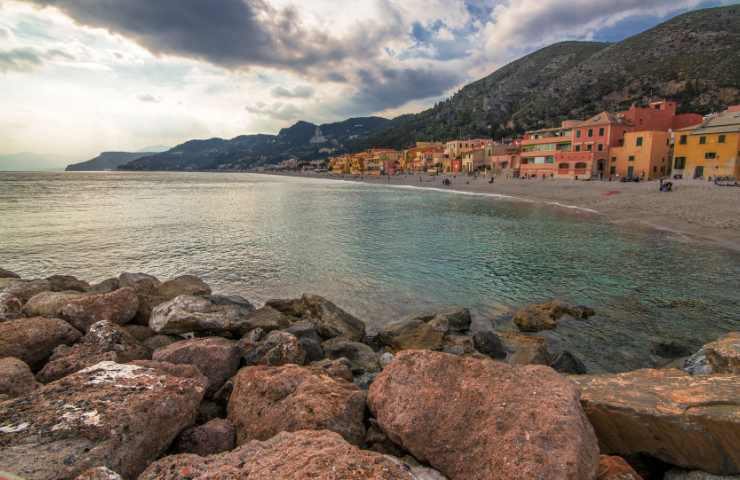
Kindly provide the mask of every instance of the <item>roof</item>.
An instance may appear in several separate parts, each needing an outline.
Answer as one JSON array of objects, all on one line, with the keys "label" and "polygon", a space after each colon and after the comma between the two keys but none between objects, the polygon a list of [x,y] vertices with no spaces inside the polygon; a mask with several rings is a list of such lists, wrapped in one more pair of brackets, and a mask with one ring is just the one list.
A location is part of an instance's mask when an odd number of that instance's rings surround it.
[{"label": "roof", "polygon": [[624,123],[624,119],[620,117],[615,114],[604,111],[576,125],[576,127],[580,127],[602,125],[620,123]]},{"label": "roof", "polygon": [[736,112],[728,110],[718,115],[713,116],[705,120],[702,124],[690,129],[683,129],[686,130],[690,130],[690,135],[699,135],[717,133],[727,133],[740,132],[740,112]]}]

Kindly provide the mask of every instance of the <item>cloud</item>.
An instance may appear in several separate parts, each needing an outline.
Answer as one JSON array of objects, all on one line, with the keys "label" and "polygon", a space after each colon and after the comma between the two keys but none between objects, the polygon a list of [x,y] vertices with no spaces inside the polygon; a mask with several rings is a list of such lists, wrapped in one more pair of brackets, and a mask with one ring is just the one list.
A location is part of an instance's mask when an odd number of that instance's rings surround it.
[{"label": "cloud", "polygon": [[271,92],[273,97],[282,98],[301,98],[303,99],[312,97],[316,90],[312,87],[307,85],[305,86],[297,86],[291,90],[282,86],[277,86],[273,88]]},{"label": "cloud", "polygon": [[150,94],[142,94],[137,97],[139,101],[146,103],[160,103],[161,101],[162,100]]},{"label": "cloud", "polygon": [[10,38],[10,32],[7,30],[1,27],[0,28],[0,39],[5,39]]},{"label": "cloud", "polygon": [[57,59],[73,60],[74,57],[59,49],[51,49],[44,51],[28,47],[21,47],[3,51],[0,51],[0,73],[7,73],[12,71],[19,72],[29,72],[41,67],[45,62]]},{"label": "cloud", "polygon": [[298,119],[304,113],[301,109],[292,104],[287,104],[280,102],[276,102],[269,105],[262,102],[257,102],[256,104],[245,107],[245,110],[255,115],[263,117],[267,117],[271,119],[285,121],[293,121]]}]

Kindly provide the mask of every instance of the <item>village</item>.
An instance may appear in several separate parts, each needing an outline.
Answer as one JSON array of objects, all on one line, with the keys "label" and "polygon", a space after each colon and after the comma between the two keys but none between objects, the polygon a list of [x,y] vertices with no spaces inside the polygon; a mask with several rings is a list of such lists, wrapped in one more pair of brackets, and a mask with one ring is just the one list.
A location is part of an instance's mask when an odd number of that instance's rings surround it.
[{"label": "village", "polygon": [[[726,111],[706,116],[693,113],[678,114],[678,102],[662,100],[643,106],[635,105],[623,112],[603,112],[584,121],[566,120],[558,127],[525,132],[521,137],[497,141],[485,138],[460,139],[444,142],[417,142],[414,147],[403,151],[385,148],[373,148],[362,152],[331,157],[327,162],[318,162],[306,168],[327,168],[333,175],[374,176],[393,176],[403,174],[463,174],[526,179],[614,180],[633,181],[674,178],[715,180],[740,177],[740,105],[729,107]],[[280,166],[284,169],[297,168],[297,161],[289,161]]]}]

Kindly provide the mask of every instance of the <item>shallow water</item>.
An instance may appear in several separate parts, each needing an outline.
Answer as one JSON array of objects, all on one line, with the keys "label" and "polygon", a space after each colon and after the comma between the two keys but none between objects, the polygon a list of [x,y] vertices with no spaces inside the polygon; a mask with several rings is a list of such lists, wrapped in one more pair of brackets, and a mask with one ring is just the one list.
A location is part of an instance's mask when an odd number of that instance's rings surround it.
[{"label": "shallow water", "polygon": [[694,348],[729,330],[740,330],[740,255],[674,239],[667,234],[614,226],[595,215],[503,199],[322,180],[238,174],[168,173],[0,173],[0,266],[33,278],[62,272],[97,281],[124,271],[145,271],[166,279],[186,272],[204,277],[216,291],[241,294],[257,303],[273,297],[293,297],[307,291],[324,295],[375,327],[410,312],[451,304],[470,306],[481,324],[495,318],[497,328],[508,329],[506,314],[516,306],[554,297],[595,307],[599,315],[587,321],[568,321],[546,335],[554,346],[571,350],[593,371],[617,371],[652,365],[664,361],[649,352],[656,341],[673,341]]}]

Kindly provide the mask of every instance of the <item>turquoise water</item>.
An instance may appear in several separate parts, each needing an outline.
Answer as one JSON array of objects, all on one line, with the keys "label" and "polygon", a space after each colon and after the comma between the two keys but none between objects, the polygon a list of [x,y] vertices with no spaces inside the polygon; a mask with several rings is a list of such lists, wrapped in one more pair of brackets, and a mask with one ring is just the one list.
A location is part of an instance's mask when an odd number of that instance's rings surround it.
[{"label": "turquoise water", "polygon": [[101,280],[124,271],[145,271],[163,278],[189,273],[204,277],[217,291],[241,294],[257,303],[273,297],[292,297],[308,291],[326,296],[375,328],[406,313],[454,303],[472,308],[480,325],[494,321],[498,329],[511,328],[506,315],[514,307],[555,297],[593,306],[599,315],[587,321],[567,322],[546,335],[554,347],[573,351],[593,370],[616,371],[652,365],[663,361],[649,352],[656,341],[673,341],[695,348],[729,330],[740,330],[740,255],[677,241],[661,233],[625,229],[608,224],[596,216],[501,199],[331,181],[240,174],[164,173],[0,173],[0,265],[32,278],[67,272],[89,280]]}]

